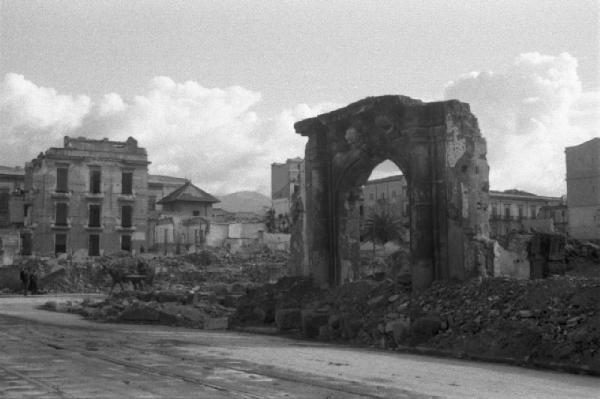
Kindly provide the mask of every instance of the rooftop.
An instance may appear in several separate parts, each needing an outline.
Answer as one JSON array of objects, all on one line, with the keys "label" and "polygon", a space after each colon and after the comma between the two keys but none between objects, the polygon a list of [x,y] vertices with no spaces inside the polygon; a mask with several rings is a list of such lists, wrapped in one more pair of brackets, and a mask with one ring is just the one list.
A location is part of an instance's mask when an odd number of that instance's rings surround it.
[{"label": "rooftop", "polygon": [[16,166],[17,167],[4,166],[0,165],[0,175],[4,175],[17,176],[17,177],[22,176],[24,177],[25,173],[25,171],[22,167]]},{"label": "rooftop", "polygon": [[366,182],[365,185],[377,184],[382,183],[390,182],[405,181],[405,176],[403,175],[393,175],[395,176],[391,176],[377,179],[373,179]]},{"label": "rooftop", "polygon": [[188,180],[180,187],[156,203],[161,204],[170,203],[178,201],[189,202],[201,202],[214,203],[221,202],[216,198],[208,193],[194,185]]}]

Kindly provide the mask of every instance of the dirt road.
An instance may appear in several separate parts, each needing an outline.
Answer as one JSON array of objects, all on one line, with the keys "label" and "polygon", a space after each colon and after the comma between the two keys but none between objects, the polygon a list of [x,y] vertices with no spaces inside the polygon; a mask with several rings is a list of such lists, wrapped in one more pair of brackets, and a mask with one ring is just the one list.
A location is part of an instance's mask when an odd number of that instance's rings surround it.
[{"label": "dirt road", "polygon": [[0,398],[19,398],[415,398],[436,397],[459,398],[598,398],[600,379],[552,372],[529,370],[507,366],[367,350],[268,336],[229,332],[211,332],[171,327],[91,323],[76,316],[35,310],[34,306],[56,297],[0,297]]}]

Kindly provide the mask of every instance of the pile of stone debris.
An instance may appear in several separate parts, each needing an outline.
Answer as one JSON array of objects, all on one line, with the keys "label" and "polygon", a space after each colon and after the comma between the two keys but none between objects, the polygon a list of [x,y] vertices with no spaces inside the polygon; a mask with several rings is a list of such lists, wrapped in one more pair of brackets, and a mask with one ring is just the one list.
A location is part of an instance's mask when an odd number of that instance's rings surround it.
[{"label": "pile of stone debris", "polygon": [[319,290],[303,279],[252,289],[243,300],[232,320],[238,325],[269,324],[275,325],[279,331],[300,331],[304,337],[322,340],[345,341],[387,349],[428,348],[444,355],[545,365],[560,364],[600,372],[600,279],[566,276],[555,276],[547,279],[519,280],[501,278],[477,279],[466,282],[437,282],[423,292],[411,295],[408,285],[386,280],[382,281],[364,280],[346,284],[331,290]]},{"label": "pile of stone debris", "polygon": [[[145,253],[138,256],[149,265],[154,274],[154,288],[165,290],[183,288],[188,290],[207,282],[231,284],[237,282],[264,282],[275,281],[287,273],[288,254],[282,251],[272,251],[267,248],[259,248],[244,253],[232,254],[224,249],[215,248],[178,256],[165,256]],[[0,292],[15,293],[22,291],[19,275],[20,268],[28,268],[36,272],[38,280],[39,293],[91,293],[108,292],[112,285],[111,277],[101,266],[103,259],[74,259],[65,255],[57,258],[49,257],[29,257],[21,259],[17,264],[2,268],[0,286]],[[117,259],[124,255],[116,254],[105,258]],[[138,271],[129,271],[134,274]]]},{"label": "pile of stone debris", "polygon": [[[234,313],[239,304],[239,299],[253,288],[271,280],[273,276],[285,273],[287,262],[286,253],[275,253],[267,251],[233,256],[226,252],[206,251],[175,257],[147,257],[146,261],[155,274],[152,286],[142,290],[129,290],[129,286],[122,292],[117,285],[113,294],[103,301],[86,300],[81,303],[69,302],[58,303],[51,301],[41,308],[49,310],[78,313],[88,318],[102,321],[165,324],[208,329],[227,328],[230,316]],[[100,285],[107,291],[109,282],[103,281]]]},{"label": "pile of stone debris", "polygon": [[75,301],[58,302],[50,301],[41,306],[42,309],[80,314],[89,319],[108,322],[120,322],[169,325],[208,329],[227,329],[229,317],[234,313],[239,300],[247,290],[243,284],[218,284],[212,287],[212,291],[203,291],[200,285],[191,290],[186,290],[181,287],[177,289],[166,291],[157,290],[148,292],[142,291],[130,291],[120,292],[110,296],[103,300],[91,299],[86,299],[81,302]]}]

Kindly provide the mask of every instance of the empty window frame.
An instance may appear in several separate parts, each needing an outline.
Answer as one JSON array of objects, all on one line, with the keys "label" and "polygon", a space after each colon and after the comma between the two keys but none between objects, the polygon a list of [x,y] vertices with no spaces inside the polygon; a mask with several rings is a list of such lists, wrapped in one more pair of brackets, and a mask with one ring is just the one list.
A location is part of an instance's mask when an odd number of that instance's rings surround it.
[{"label": "empty window frame", "polygon": [[67,251],[67,235],[63,233],[59,233],[61,234],[55,234],[55,254],[66,253]]},{"label": "empty window frame", "polygon": [[88,226],[91,227],[101,227],[101,205],[97,204],[93,204],[89,205],[89,213]]},{"label": "empty window frame", "polygon": [[157,210],[156,209],[156,196],[149,196],[148,199],[148,210],[149,212]]},{"label": "empty window frame", "polygon": [[98,194],[101,193],[101,173],[100,169],[95,168],[90,170],[90,193],[94,194]]},{"label": "empty window frame", "polygon": [[55,225],[58,226],[67,226],[68,224],[68,204],[66,203],[56,203]]},{"label": "empty window frame", "polygon": [[100,235],[98,234],[90,234],[89,236],[88,251],[88,256],[99,256],[100,254]]},{"label": "empty window frame", "polygon": [[122,235],[121,238],[121,250],[130,252],[132,248],[131,243],[132,245],[131,235]]},{"label": "empty window frame", "polygon": [[56,192],[63,193],[67,193],[68,191],[68,167],[66,166],[60,166],[58,167],[57,168],[57,181]]},{"label": "empty window frame", "polygon": [[133,207],[129,205],[125,205],[121,207],[121,227],[128,228],[132,227],[132,215]]},{"label": "empty window frame", "polygon": [[123,171],[122,174],[122,194],[125,195],[132,195],[133,193],[133,172],[131,171]]},{"label": "empty window frame", "polygon": [[504,216],[507,220],[511,218],[511,205],[505,205],[504,210]]},{"label": "empty window frame", "polygon": [[10,196],[9,189],[0,189],[0,224],[8,224],[9,222],[9,202]]}]

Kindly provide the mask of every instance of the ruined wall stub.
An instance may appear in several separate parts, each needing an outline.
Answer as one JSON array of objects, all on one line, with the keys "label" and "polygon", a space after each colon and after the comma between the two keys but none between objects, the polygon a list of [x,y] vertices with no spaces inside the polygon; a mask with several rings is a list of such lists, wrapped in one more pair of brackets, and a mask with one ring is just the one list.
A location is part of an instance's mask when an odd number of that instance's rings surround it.
[{"label": "ruined wall stub", "polygon": [[477,122],[468,105],[455,100],[428,103],[402,96],[369,97],[329,113],[295,123],[296,132],[308,138],[305,153],[305,179],[302,196],[304,210],[292,230],[292,264],[297,274],[312,275],[319,283],[333,285],[356,278],[359,264],[358,200],[360,189],[376,166],[387,159],[393,161],[408,179],[412,272],[413,287],[419,289],[429,286],[433,280],[453,278],[462,279],[478,274],[482,266],[481,243],[487,240],[489,233],[487,210],[489,183],[485,141],[479,131]]}]

